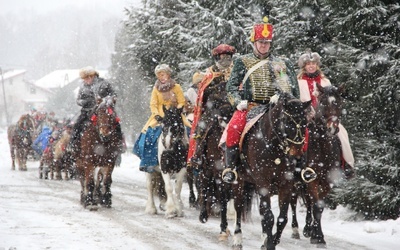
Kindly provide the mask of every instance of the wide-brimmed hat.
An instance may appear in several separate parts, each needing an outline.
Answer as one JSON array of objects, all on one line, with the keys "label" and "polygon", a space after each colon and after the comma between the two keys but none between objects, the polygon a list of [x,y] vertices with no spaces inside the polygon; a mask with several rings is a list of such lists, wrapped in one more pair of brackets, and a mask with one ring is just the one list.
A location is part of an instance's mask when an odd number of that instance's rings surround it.
[{"label": "wide-brimmed hat", "polygon": [[320,58],[321,59],[320,55],[316,52],[306,52],[299,57],[298,61],[298,65],[301,69],[302,68],[307,64],[305,63],[312,62],[316,62],[319,67],[321,64]]},{"label": "wide-brimmed hat", "polygon": [[253,26],[251,33],[250,41],[254,43],[255,42],[260,40],[264,40],[270,42],[272,42],[273,36],[273,25],[269,23],[268,22],[268,18],[265,16],[263,19],[263,23],[258,23]]}]

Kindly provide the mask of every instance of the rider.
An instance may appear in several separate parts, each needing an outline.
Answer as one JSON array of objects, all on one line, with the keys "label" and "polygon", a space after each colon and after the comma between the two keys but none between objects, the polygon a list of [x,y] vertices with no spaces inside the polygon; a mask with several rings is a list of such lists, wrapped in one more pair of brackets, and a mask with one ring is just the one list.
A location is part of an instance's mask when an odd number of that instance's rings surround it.
[{"label": "rider", "polygon": [[214,93],[218,93],[223,91],[231,73],[233,59],[232,58],[236,51],[234,47],[227,44],[221,44],[212,50],[212,54],[215,64],[208,68],[203,78],[198,87],[198,95],[195,106],[194,116],[189,143],[188,164],[198,167],[202,164],[202,154],[204,147],[206,132],[208,126],[213,118],[211,112],[213,107],[212,103],[208,103],[209,96]]},{"label": "rider", "polygon": [[[320,56],[318,53],[309,51],[301,55],[298,61],[298,65],[300,69],[298,76],[298,81],[300,92],[300,99],[302,102],[311,101],[314,108],[317,106],[317,101],[318,91],[316,87],[316,83],[320,84],[323,87],[331,85],[331,83],[327,77],[324,74],[320,68],[321,65]],[[343,125],[339,123],[339,129],[338,136],[341,142],[342,147],[342,151],[344,174],[347,179],[354,177],[354,159],[353,154],[351,149],[347,132]]]},{"label": "rider", "polygon": [[[67,146],[68,151],[78,152],[80,148],[80,139],[85,128],[90,121],[90,117],[93,112],[96,105],[96,99],[100,98],[104,98],[108,96],[115,98],[118,97],[116,93],[109,82],[104,79],[99,77],[99,73],[91,66],[87,66],[80,70],[80,77],[83,81],[83,83],[80,87],[77,99],[77,104],[82,107],[81,112],[74,125],[73,131],[71,137],[68,147]],[[121,127],[119,121],[116,127],[117,135],[119,138],[120,144],[119,148],[121,151],[122,145],[122,132]]]},{"label": "rider", "polygon": [[[154,171],[154,167],[158,164],[156,148],[156,143],[149,143],[149,136],[153,136],[153,142],[158,138],[159,134],[156,132],[160,126],[159,125],[164,116],[163,106],[165,106],[167,109],[171,107],[183,108],[185,104],[185,99],[183,91],[180,85],[175,80],[171,78],[172,70],[167,64],[160,64],[155,69],[155,74],[157,78],[151,94],[150,105],[151,115],[143,128],[139,137],[135,143],[134,149],[134,153],[141,159],[140,166],[141,171],[151,172]],[[192,127],[185,117],[182,113],[182,118],[185,126]]]},{"label": "rider", "polygon": [[226,87],[228,93],[228,97],[233,107],[237,109],[234,113],[228,125],[226,132],[225,169],[222,175],[223,180],[228,183],[234,182],[237,178],[236,168],[239,164],[239,143],[242,132],[246,123],[246,117],[249,110],[256,106],[269,104],[271,97],[275,95],[276,86],[279,86],[283,91],[293,93],[296,97],[298,94],[298,86],[293,66],[288,60],[274,56],[270,51],[273,38],[273,28],[272,24],[268,23],[268,18],[264,16],[263,23],[255,24],[252,29],[250,40],[254,44],[252,53],[242,56],[234,61],[232,72]]}]

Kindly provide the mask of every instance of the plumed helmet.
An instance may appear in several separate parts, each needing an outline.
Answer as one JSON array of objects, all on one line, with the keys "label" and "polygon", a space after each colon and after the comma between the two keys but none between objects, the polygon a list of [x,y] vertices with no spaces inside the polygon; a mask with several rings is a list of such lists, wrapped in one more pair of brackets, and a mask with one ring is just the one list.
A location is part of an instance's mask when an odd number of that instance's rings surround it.
[{"label": "plumed helmet", "polygon": [[81,79],[83,79],[89,76],[99,75],[97,71],[91,66],[87,66],[87,67],[82,68],[79,73]]},{"label": "plumed helmet", "polygon": [[197,84],[201,82],[205,74],[201,72],[195,72],[193,75],[192,80],[192,84],[196,85]]},{"label": "plumed helmet", "polygon": [[213,49],[212,50],[212,56],[217,56],[221,54],[227,54],[232,55],[236,53],[236,51],[235,47],[231,46],[227,44],[221,44],[219,45]]},{"label": "plumed helmet", "polygon": [[273,36],[273,28],[272,24],[268,23],[268,18],[265,16],[263,19],[263,23],[258,23],[253,26],[251,33],[250,41],[254,43],[255,42],[259,40],[263,40],[267,41],[272,42]]},{"label": "plumed helmet", "polygon": [[316,62],[319,67],[321,65],[320,58],[321,58],[319,54],[318,53],[309,51],[303,54],[299,57],[298,64],[299,67],[302,68],[307,64],[305,63],[312,62]]},{"label": "plumed helmet", "polygon": [[156,76],[159,73],[163,71],[164,72],[165,72],[170,75],[172,74],[172,69],[168,66],[170,65],[165,64],[161,64],[157,66],[156,65],[155,72]]}]

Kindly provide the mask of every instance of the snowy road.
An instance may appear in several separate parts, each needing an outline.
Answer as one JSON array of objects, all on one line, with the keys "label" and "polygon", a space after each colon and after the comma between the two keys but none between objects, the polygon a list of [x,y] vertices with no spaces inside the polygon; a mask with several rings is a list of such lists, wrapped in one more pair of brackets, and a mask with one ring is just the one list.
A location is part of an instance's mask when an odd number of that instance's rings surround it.
[{"label": "snowy road", "polygon": [[[161,211],[158,215],[148,215],[144,213],[146,199],[145,180],[144,173],[138,171],[138,159],[130,154],[124,154],[122,166],[114,170],[112,190],[113,194],[113,205],[111,209],[101,208],[96,212],[91,212],[82,208],[79,202],[80,185],[77,180],[66,181],[42,180],[38,178],[38,162],[28,162],[28,172],[11,171],[7,145],[4,134],[0,130],[0,216],[0,250],[13,249],[21,250],[28,249],[163,249],[230,249],[231,241],[218,243],[219,223],[218,218],[212,218],[205,224],[198,222],[198,211],[188,207],[188,188],[186,184],[183,191],[185,214],[184,218],[166,219]],[[368,249],[391,250],[400,248],[400,220],[379,223],[346,221],[352,214],[345,208],[324,211],[323,226],[328,249],[350,249],[355,250]],[[261,226],[256,206],[254,204],[252,221],[243,225],[243,241],[244,249],[260,249],[261,244],[260,235]],[[289,221],[277,250],[290,249],[314,249],[307,239],[294,240],[290,238],[291,230]],[[304,209],[300,208],[299,223],[304,226]],[[233,233],[233,221],[229,220],[229,228]]]}]

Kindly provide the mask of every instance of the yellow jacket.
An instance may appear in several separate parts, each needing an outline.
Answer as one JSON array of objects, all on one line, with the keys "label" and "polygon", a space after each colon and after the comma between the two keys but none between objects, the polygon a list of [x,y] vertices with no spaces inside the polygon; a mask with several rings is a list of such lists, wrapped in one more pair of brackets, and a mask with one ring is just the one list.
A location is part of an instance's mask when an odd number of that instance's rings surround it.
[{"label": "yellow jacket", "polygon": [[[178,108],[182,108],[185,104],[185,99],[183,91],[179,84],[175,84],[173,88],[166,92],[161,92],[154,87],[153,88],[151,96],[150,105],[151,115],[142,130],[142,133],[146,132],[147,128],[150,127],[154,128],[154,127],[160,125],[154,117],[157,115],[164,117],[163,106],[164,105],[168,108],[172,106],[176,106]],[[192,127],[190,123],[182,113],[182,119],[185,126]]]}]

